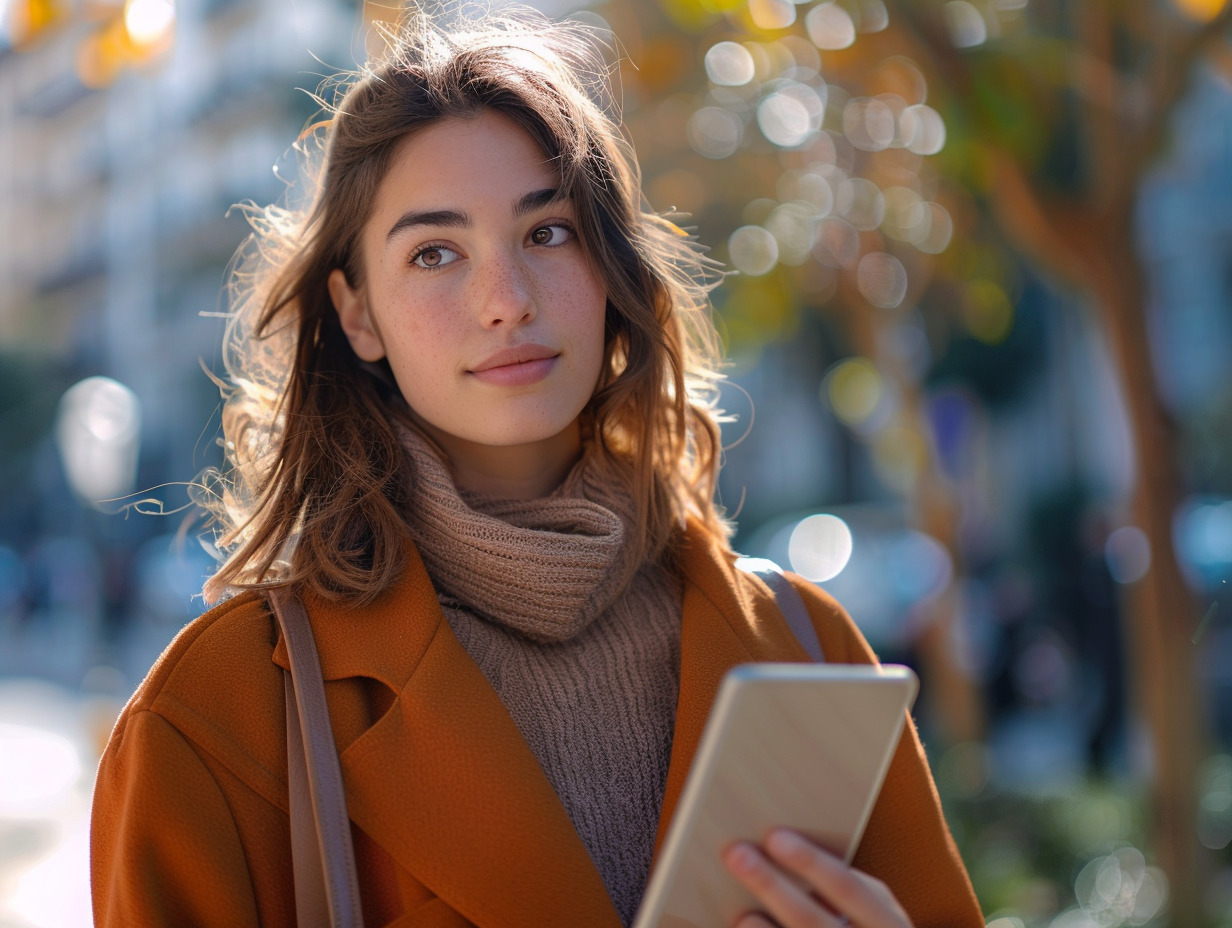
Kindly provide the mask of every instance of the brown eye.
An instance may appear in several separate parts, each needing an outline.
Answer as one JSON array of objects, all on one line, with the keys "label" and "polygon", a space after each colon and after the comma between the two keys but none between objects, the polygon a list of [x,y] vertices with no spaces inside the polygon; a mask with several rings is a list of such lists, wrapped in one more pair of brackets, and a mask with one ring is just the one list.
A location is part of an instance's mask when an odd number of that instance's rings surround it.
[{"label": "brown eye", "polygon": [[532,244],[538,246],[556,246],[566,243],[572,236],[572,229],[564,224],[551,224],[534,229],[530,234],[527,240]]},{"label": "brown eye", "polygon": [[428,246],[416,253],[411,260],[413,264],[421,268],[430,270],[443,267],[458,259],[459,255],[452,249],[442,246]]}]

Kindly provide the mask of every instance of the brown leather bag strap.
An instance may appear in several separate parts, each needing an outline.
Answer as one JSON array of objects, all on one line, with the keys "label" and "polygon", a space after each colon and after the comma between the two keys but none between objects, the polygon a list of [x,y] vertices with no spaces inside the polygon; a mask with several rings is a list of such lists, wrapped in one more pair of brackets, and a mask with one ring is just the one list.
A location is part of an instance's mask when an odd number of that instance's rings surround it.
[{"label": "brown leather bag strap", "polygon": [[291,668],[285,679],[292,850],[298,928],[362,928],[363,922],[349,821],[338,756],[329,719],[319,659],[309,621],[300,598],[277,589],[268,595],[286,643]]},{"label": "brown leather bag strap", "polygon": [[296,904],[298,928],[331,928],[329,905],[321,863],[316,823],[313,814],[300,719],[291,673],[284,670],[284,684],[287,724],[288,785],[289,795],[293,875]]},{"label": "brown leather bag strap", "polygon": [[822,648],[803,599],[776,563],[767,559],[742,556],[735,561],[737,568],[756,575],[763,580],[775,595],[776,603],[787,624],[813,661],[820,663],[825,660]]}]

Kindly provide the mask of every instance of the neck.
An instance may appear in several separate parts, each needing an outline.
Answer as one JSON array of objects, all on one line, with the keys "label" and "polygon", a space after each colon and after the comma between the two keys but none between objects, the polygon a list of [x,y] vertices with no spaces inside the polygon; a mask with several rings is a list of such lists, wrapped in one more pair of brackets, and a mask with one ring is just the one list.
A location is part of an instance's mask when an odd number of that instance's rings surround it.
[{"label": "neck", "polygon": [[582,446],[580,430],[576,422],[562,432],[549,438],[529,443],[497,446],[476,443],[447,434],[419,420],[421,426],[447,454],[456,486],[462,491],[506,499],[534,499],[547,496],[559,486],[581,455]]}]

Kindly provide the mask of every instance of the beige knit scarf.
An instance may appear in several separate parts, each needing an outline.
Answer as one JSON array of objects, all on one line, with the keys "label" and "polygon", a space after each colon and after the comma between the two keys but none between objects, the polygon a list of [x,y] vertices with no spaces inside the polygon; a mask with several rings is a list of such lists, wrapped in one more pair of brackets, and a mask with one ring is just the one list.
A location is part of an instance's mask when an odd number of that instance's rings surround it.
[{"label": "beige knit scarf", "polygon": [[451,474],[428,443],[410,428],[400,427],[400,437],[411,459],[414,473],[409,521],[421,555],[439,591],[486,618],[515,629],[533,640],[544,642],[564,641],[575,637],[623,592],[639,567],[627,543],[627,525],[632,523],[634,507],[628,474],[591,447],[553,494],[546,498],[526,500],[495,499],[456,489]]}]

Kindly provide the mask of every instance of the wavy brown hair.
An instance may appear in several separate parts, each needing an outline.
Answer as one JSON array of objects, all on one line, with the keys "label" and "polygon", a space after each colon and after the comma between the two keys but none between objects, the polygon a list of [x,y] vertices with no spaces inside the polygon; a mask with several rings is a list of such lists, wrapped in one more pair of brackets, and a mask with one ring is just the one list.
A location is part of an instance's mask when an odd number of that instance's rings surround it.
[{"label": "wavy brown hair", "polygon": [[372,600],[395,580],[403,563],[408,467],[392,423],[406,412],[385,364],[365,365],[353,354],[326,289],[329,273],[341,267],[353,288],[363,282],[359,240],[378,187],[405,138],[444,118],[472,118],[487,110],[499,111],[526,131],[557,166],[562,189],[576,209],[579,241],[606,286],[605,360],[595,393],[583,413],[584,432],[604,453],[627,461],[637,505],[634,543],[643,560],[661,558],[689,514],[725,542],[729,529],[713,503],[721,446],[713,402],[718,352],[707,293],[717,276],[694,240],[644,206],[638,165],[614,112],[600,38],[581,24],[554,22],[520,7],[467,20],[455,9],[410,13],[390,35],[389,51],[380,60],[321,91],[324,118],[306,131],[299,149],[307,155],[305,204],[263,208],[246,207],[253,232],[232,263],[228,328],[224,342],[223,429],[228,468],[201,481],[199,501],[214,517],[215,546],[224,562],[205,588],[209,600],[241,588],[294,584],[360,603]]}]

